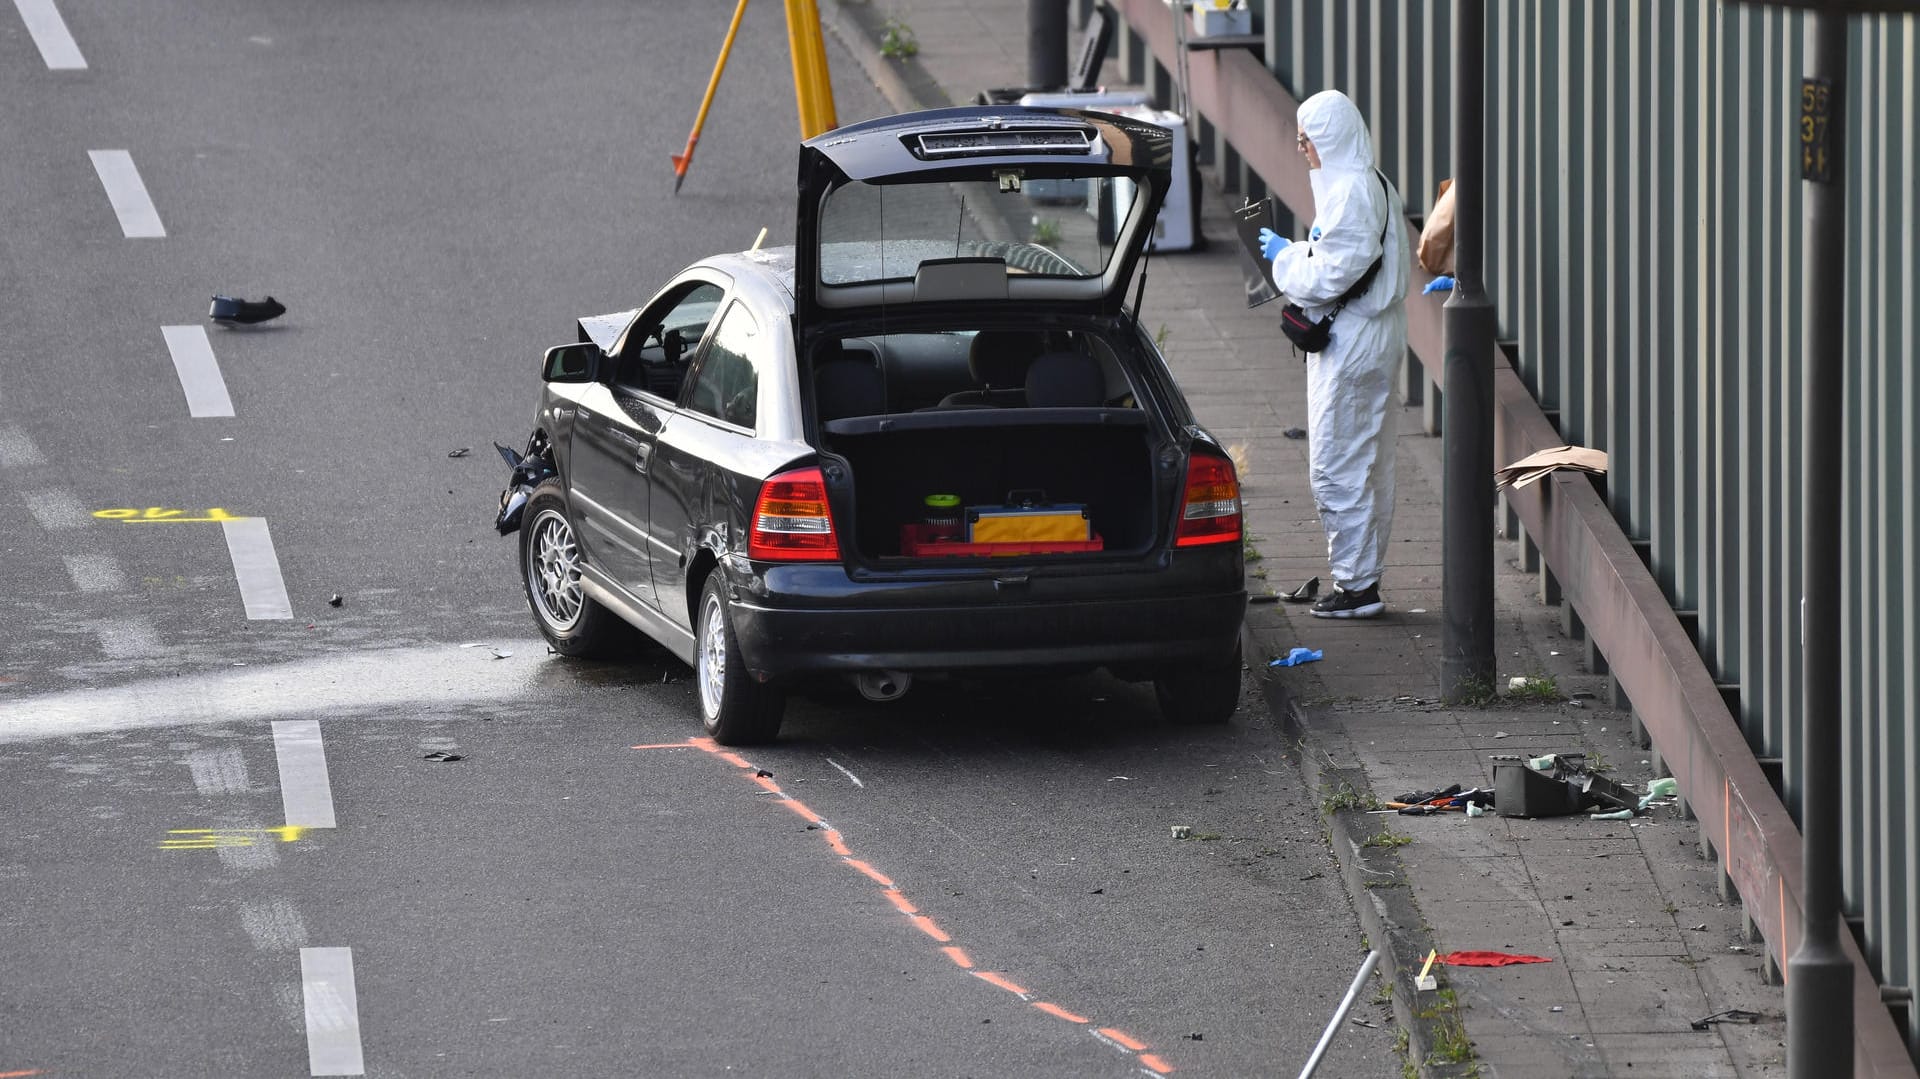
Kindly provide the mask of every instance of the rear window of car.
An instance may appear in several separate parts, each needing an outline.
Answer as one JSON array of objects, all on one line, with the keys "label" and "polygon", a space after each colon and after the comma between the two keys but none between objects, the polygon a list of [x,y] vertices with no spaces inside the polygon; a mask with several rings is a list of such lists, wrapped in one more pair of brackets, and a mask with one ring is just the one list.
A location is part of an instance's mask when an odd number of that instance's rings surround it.
[{"label": "rear window of car", "polygon": [[1111,222],[1124,220],[1140,190],[1125,178],[1093,177],[1064,179],[988,180],[908,184],[848,183],[829,194],[820,214],[820,273],[823,284],[839,286],[913,278],[923,261],[976,258],[1003,259],[1009,273],[1081,279],[1101,276],[1114,253]]}]

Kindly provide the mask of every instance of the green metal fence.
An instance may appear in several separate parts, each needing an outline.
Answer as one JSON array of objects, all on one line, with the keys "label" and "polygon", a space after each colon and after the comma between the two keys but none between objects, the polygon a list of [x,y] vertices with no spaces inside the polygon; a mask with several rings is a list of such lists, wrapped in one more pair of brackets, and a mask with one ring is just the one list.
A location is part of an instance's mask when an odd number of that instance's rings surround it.
[{"label": "green metal fence", "polygon": [[[1609,451],[1609,503],[1683,620],[1790,810],[1799,807],[1801,186],[1796,125],[1807,38],[1802,16],[1778,7],[1698,0],[1488,0],[1488,285],[1520,374],[1568,441]],[[1917,1059],[1920,1037],[1910,996],[1920,971],[1920,707],[1920,586],[1916,312],[1920,302],[1920,16],[1854,16],[1845,103],[1849,315],[1844,333],[1848,406],[1844,485],[1844,698],[1837,703],[1846,745],[1845,896],[1854,930]],[[1372,124],[1382,165],[1418,212],[1450,173],[1452,13],[1450,0],[1252,0],[1269,68],[1299,98],[1331,86],[1352,95]]]}]

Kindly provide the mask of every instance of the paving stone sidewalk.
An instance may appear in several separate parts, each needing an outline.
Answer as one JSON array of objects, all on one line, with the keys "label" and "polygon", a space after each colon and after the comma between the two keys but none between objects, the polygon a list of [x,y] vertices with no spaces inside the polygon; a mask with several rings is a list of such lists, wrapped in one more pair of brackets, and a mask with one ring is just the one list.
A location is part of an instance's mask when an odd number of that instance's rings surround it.
[{"label": "paving stone sidewalk", "polygon": [[[1702,859],[1696,829],[1674,805],[1628,822],[1369,813],[1370,804],[1418,789],[1492,784],[1494,757],[1583,752],[1617,781],[1639,786],[1654,778],[1654,755],[1635,744],[1631,715],[1608,708],[1608,681],[1587,671],[1584,645],[1563,633],[1561,609],[1542,604],[1515,542],[1495,540],[1501,699],[1483,708],[1441,707],[1441,441],[1423,433],[1419,408],[1401,408],[1398,418],[1396,513],[1383,593],[1390,610],[1378,621],[1313,620],[1302,607],[1258,601],[1248,615],[1258,701],[1296,730],[1310,786],[1321,792],[1338,858],[1369,937],[1386,955],[1397,1014],[1409,1034],[1409,1059],[1421,1074],[1501,1077],[1785,1075],[1783,991],[1764,980],[1763,947],[1746,938],[1738,906],[1720,898],[1715,863]],[[1268,308],[1248,310],[1227,211],[1235,200],[1209,178],[1203,185],[1203,249],[1153,258],[1142,311],[1201,420],[1239,455],[1250,542],[1249,583],[1255,593],[1279,593],[1314,575],[1328,585],[1324,538],[1308,488],[1306,444],[1281,433],[1306,424],[1304,366],[1288,352]],[[968,102],[979,89],[1022,83],[1026,64],[1026,0],[825,0],[822,15],[898,109]],[[1493,968],[1438,967],[1440,990],[1416,992],[1411,966],[1432,949],[1514,952],[1548,957],[1549,963]],[[906,63],[880,58],[876,42],[890,18],[919,45]],[[1321,649],[1323,662],[1280,670],[1264,664],[1298,644]],[[1690,1023],[1730,1008],[1759,1014],[1758,1023]],[[1510,675],[1539,680],[1538,696],[1505,694]]]}]

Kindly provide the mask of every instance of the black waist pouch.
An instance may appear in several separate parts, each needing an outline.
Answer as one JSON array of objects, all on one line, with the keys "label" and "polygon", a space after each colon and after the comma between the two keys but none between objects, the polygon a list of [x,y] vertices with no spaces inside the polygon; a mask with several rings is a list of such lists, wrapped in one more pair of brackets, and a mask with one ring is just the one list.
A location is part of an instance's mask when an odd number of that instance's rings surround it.
[{"label": "black waist pouch", "polygon": [[1298,304],[1289,303],[1281,311],[1281,326],[1284,334],[1297,350],[1310,354],[1322,351],[1330,344],[1332,323],[1339,310],[1318,321],[1310,320]]}]

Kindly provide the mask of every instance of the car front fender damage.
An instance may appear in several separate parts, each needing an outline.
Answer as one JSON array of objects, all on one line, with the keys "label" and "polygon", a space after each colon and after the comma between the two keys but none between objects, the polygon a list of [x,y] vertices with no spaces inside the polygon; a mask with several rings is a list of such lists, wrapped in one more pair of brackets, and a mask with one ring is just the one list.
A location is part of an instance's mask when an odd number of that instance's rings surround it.
[{"label": "car front fender damage", "polygon": [[507,485],[500,495],[498,511],[494,525],[499,534],[508,536],[519,529],[524,508],[534,489],[544,480],[557,474],[551,459],[551,446],[544,432],[537,430],[530,436],[525,453],[518,453],[496,442],[494,446],[512,471]]}]

